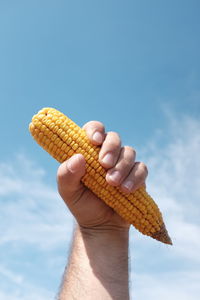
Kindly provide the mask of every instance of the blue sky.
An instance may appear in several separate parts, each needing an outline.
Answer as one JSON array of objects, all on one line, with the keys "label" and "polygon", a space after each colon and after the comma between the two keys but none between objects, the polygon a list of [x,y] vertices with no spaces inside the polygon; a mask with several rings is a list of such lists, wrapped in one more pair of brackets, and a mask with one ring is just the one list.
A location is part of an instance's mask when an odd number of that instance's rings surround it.
[{"label": "blue sky", "polygon": [[1,232],[0,249],[0,299],[9,300],[53,299],[58,289],[70,245],[73,220],[58,195],[56,189],[55,176],[58,165],[32,140],[28,131],[28,125],[32,117],[41,107],[52,106],[62,111],[80,125],[90,120],[95,119],[103,122],[107,129],[119,132],[124,143],[136,148],[139,158],[147,163],[149,167],[148,189],[157,201],[163,212],[170,232],[175,242],[173,247],[169,248],[142,236],[132,229],[130,246],[131,260],[131,291],[137,300],[141,300],[148,296],[148,299],[186,299],[197,300],[200,292],[199,286],[200,246],[199,238],[200,230],[198,200],[199,202],[200,100],[200,61],[199,57],[200,37],[199,1],[190,0],[158,1],[116,1],[112,0],[92,1],[45,1],[6,1],[0,0],[0,102],[1,106],[0,131],[1,144],[0,151],[0,228]]}]

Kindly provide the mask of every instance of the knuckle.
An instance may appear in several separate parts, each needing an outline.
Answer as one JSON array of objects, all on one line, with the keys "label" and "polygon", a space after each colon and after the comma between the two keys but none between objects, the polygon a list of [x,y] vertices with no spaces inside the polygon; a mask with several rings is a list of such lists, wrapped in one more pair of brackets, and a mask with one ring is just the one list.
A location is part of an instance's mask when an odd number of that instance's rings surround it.
[{"label": "knuckle", "polygon": [[95,122],[97,127],[101,130],[104,131],[105,127],[104,128],[104,124],[99,121],[93,121]]},{"label": "knuckle", "polygon": [[91,121],[90,121],[84,124],[82,128],[83,129],[87,131],[93,131],[97,130],[103,132],[104,132],[105,128],[103,124],[104,123],[102,123],[98,121],[93,120]]},{"label": "knuckle", "polygon": [[107,133],[106,142],[107,140],[107,143],[113,148],[122,146],[121,145],[121,140],[119,134],[115,132],[111,131]]},{"label": "knuckle", "polygon": [[112,136],[117,139],[120,140],[120,137],[118,133],[113,131],[109,131],[108,134],[108,135]]},{"label": "knuckle", "polygon": [[116,165],[117,170],[118,169],[123,173],[127,173],[127,172],[129,173],[134,164],[134,162],[131,156],[130,156],[125,153],[123,153],[123,149],[122,147],[121,155]]},{"label": "knuckle", "polygon": [[124,157],[122,164],[122,168],[125,169],[131,169],[133,165],[129,159],[125,158]]},{"label": "knuckle", "polygon": [[148,169],[145,163],[141,162],[140,163],[140,167],[142,171],[142,172],[146,177],[148,174]]},{"label": "knuckle", "polygon": [[87,129],[91,124],[92,121],[90,121],[86,123],[82,126],[82,129],[87,130]]},{"label": "knuckle", "polygon": [[127,156],[128,155],[132,158],[134,158],[136,156],[136,152],[135,149],[129,146],[124,146],[125,152],[126,154],[127,152]]}]

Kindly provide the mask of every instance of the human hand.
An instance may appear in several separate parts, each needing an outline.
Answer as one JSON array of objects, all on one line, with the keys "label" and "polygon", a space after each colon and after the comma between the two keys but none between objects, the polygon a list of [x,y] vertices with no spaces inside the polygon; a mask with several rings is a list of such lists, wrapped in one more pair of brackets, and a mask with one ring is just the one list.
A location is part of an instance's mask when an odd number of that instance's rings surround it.
[{"label": "human hand", "polygon": [[[78,223],[82,228],[91,229],[106,229],[110,228],[119,229],[128,229],[130,225],[123,219],[111,208],[95,195],[86,187],[80,181],[85,173],[85,158],[80,154],[76,154],[58,167],[57,177],[58,189],[61,196],[76,219]],[[135,162],[136,152],[132,147],[126,146],[121,146],[121,141],[119,135],[114,132],[105,133],[104,127],[102,123],[95,121],[91,121],[82,126],[92,144],[100,146],[99,161],[102,166],[107,170],[106,179],[108,183],[114,186],[118,186],[125,192],[131,192],[144,185],[147,174],[147,169],[143,162]]]}]

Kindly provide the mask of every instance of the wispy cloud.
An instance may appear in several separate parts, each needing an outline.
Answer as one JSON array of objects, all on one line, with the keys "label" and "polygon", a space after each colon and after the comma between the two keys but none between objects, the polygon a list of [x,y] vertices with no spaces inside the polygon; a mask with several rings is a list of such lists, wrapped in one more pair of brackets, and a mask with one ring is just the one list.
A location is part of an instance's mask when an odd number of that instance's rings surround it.
[{"label": "wispy cloud", "polygon": [[168,300],[170,299],[175,300],[179,299],[184,300],[189,300],[187,299],[195,300],[199,300],[199,292],[200,272],[179,272],[174,270],[174,272],[163,272],[163,274],[156,275],[155,273],[144,275],[146,274],[138,274],[133,276],[132,281],[134,282],[132,292],[132,299],[139,299],[137,300],[149,299],[154,300],[152,299],[160,300],[158,299]]},{"label": "wispy cloud", "polygon": [[[1,237],[0,240],[0,291],[0,299],[10,299],[14,300],[21,299],[53,299],[53,292],[56,293],[56,289],[58,285],[59,276],[64,269],[67,250],[70,246],[73,227],[73,221],[72,217],[57,193],[56,188],[45,183],[45,171],[25,156],[21,154],[13,158],[11,162],[0,162],[0,201],[1,205],[0,216],[1,221],[0,226]],[[48,283],[50,280],[55,280],[52,284]],[[34,276],[38,276],[37,281]],[[49,276],[49,280],[44,277]],[[53,273],[56,269],[57,274]],[[43,272],[40,271],[43,267]],[[35,270],[35,263],[37,266]]]},{"label": "wispy cloud", "polygon": [[200,210],[199,202],[200,196],[200,161],[199,157],[200,149],[200,121],[184,116],[178,119],[175,118],[170,115],[168,117],[170,125],[169,132],[171,141],[164,149],[162,148],[156,149],[155,153],[148,160],[148,164],[152,171],[149,177],[149,188],[158,200],[161,207],[166,215],[169,229],[174,239],[174,249],[181,255],[192,257],[196,261],[200,262],[200,239],[198,238],[200,235],[200,218],[199,220]]},{"label": "wispy cloud", "polygon": [[23,277],[19,275],[17,275],[13,272],[10,270],[6,268],[1,265],[0,268],[0,274],[16,284],[21,284],[23,280]]},{"label": "wispy cloud", "polygon": [[136,233],[137,241],[142,247],[137,247],[134,236],[131,241],[134,255],[131,261],[133,268],[132,278],[133,282],[133,296],[135,290],[135,299],[147,299],[188,299],[195,300],[199,299],[200,288],[199,284],[200,274],[199,270],[200,266],[200,208],[199,204],[200,194],[200,161],[199,157],[200,149],[200,121],[187,116],[182,116],[177,118],[168,111],[167,116],[169,124],[168,130],[158,134],[167,134],[169,143],[161,146],[151,141],[150,147],[146,147],[152,150],[146,156],[146,161],[149,168],[148,190],[157,202],[163,213],[166,224],[174,244],[171,248],[159,244],[155,246],[154,242],[150,240],[147,249],[146,238],[141,238]]},{"label": "wispy cloud", "polygon": [[[45,171],[35,165],[24,156],[20,155],[11,163],[0,163],[0,186],[1,200],[3,204],[3,209],[1,212],[1,229],[3,233],[0,240],[0,244],[7,242],[19,241],[27,243],[35,244],[39,247],[56,247],[62,240],[66,234],[66,227],[62,224],[66,225],[66,221],[72,221],[72,217],[67,210],[64,204],[60,199],[56,190],[44,182]],[[54,239],[50,239],[48,238],[53,235]]]}]

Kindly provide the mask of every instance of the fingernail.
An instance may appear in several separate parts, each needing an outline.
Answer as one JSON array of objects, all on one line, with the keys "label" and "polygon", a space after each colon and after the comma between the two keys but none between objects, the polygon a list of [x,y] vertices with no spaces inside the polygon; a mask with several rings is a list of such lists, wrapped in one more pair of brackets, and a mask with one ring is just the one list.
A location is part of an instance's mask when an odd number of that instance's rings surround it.
[{"label": "fingernail", "polygon": [[121,176],[119,171],[115,171],[110,174],[108,174],[109,179],[114,182],[117,183],[120,181],[121,177]]},{"label": "fingernail", "polygon": [[95,142],[99,144],[103,142],[103,138],[101,133],[97,131],[93,134],[93,137],[92,137]]},{"label": "fingernail", "polygon": [[128,190],[131,191],[131,190],[133,186],[133,182],[129,180],[125,182],[121,185],[124,187]]},{"label": "fingernail", "polygon": [[114,162],[113,155],[109,153],[107,154],[106,154],[102,160],[103,163],[107,165],[112,166]]}]

